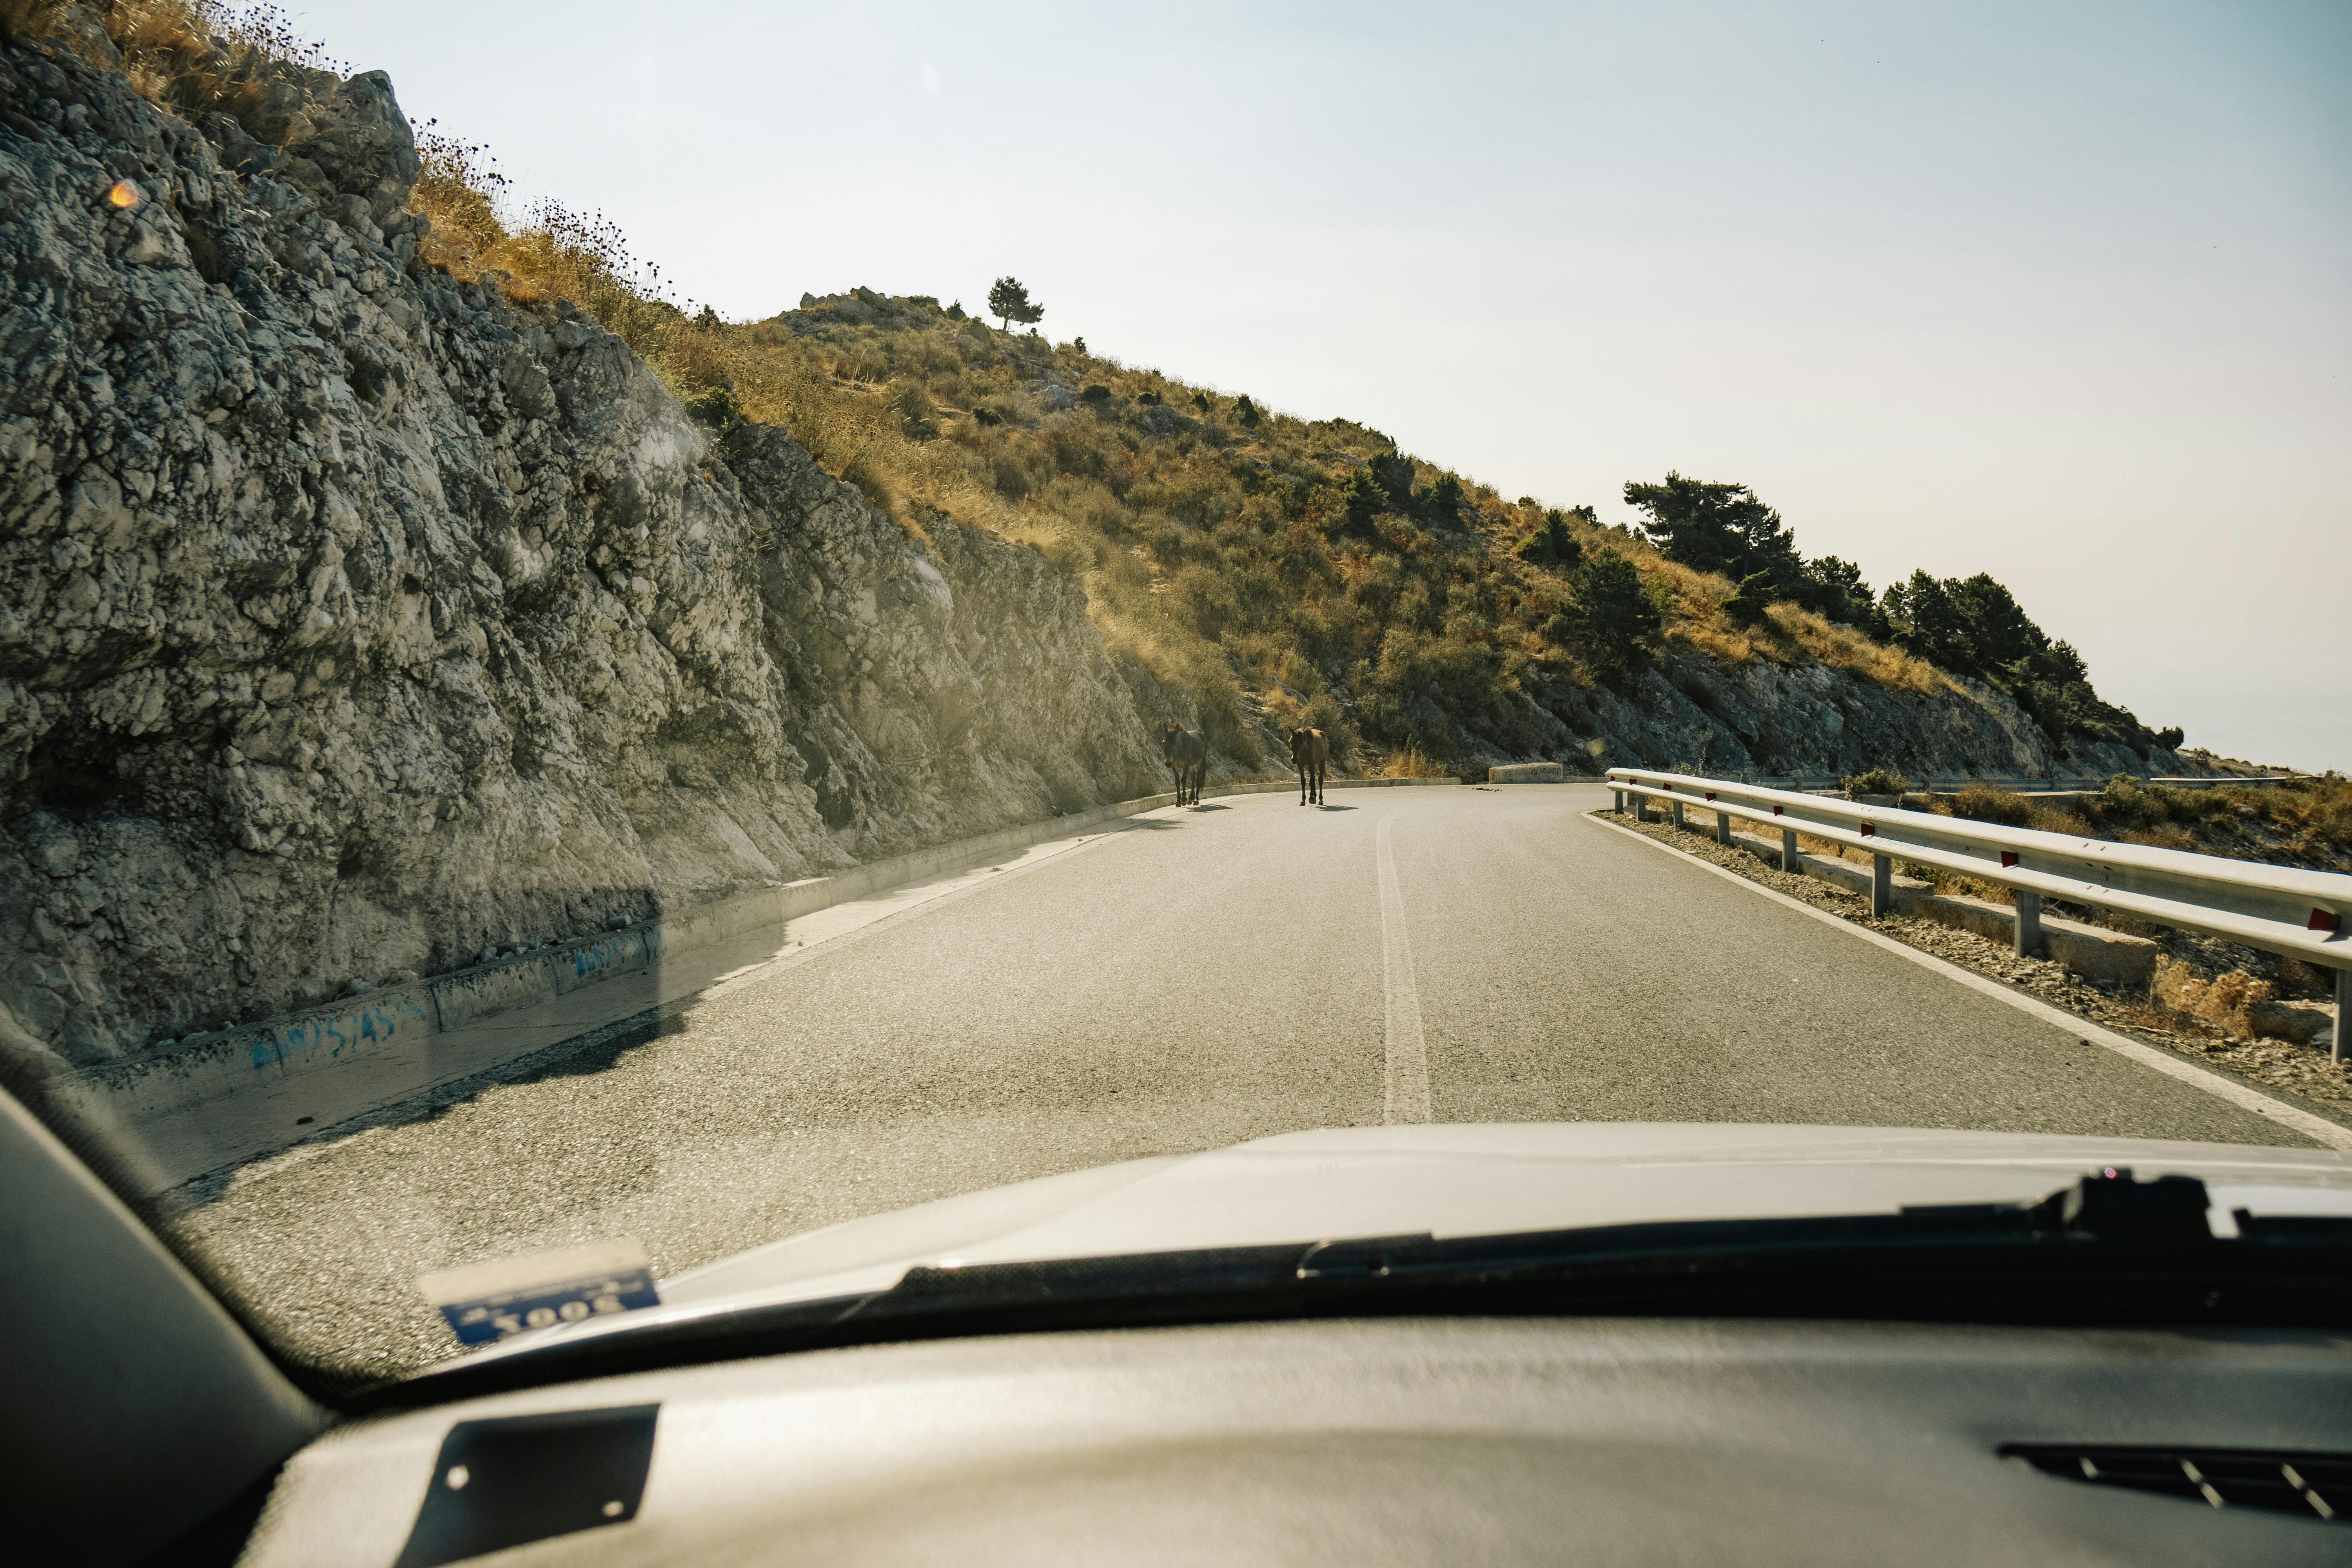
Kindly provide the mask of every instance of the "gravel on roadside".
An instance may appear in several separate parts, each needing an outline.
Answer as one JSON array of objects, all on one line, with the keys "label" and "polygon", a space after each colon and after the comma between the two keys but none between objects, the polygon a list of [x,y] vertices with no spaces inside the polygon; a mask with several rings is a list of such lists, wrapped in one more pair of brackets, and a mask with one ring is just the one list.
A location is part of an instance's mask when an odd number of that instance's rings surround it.
[{"label": "gravel on roadside", "polygon": [[1604,808],[1591,814],[1613,825],[1647,837],[1811,906],[2000,982],[2137,1041],[2175,1051],[2263,1086],[2288,1090],[2338,1113],[2352,1112],[2352,1063],[2333,1063],[2323,1050],[2272,1038],[2201,1037],[2150,1027],[2144,1020],[2145,1000],[2102,989],[2047,960],[2015,957],[2005,944],[1937,922],[1895,915],[1873,917],[1864,896],[1846,892],[1813,878],[1780,871],[1741,847],[1718,845],[1708,833],[1676,829],[1665,822],[1644,823]]}]

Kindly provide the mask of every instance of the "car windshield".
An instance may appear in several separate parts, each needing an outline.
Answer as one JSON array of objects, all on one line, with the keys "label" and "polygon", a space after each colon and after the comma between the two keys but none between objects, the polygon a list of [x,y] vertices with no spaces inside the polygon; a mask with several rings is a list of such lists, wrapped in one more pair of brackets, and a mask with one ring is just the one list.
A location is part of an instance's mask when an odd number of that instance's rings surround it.
[{"label": "car windshield", "polygon": [[1771,1222],[2037,1201],[2100,1172],[2176,1178],[2198,1237],[2352,1212],[2352,1089],[2341,1047],[2352,937],[2352,656],[2343,625],[2352,24],[2334,10],[1710,8],[893,10],[11,0],[0,5],[0,1076],[314,1392],[374,1388],[538,1331],[604,1345],[632,1325],[1045,1259],[1199,1257],[1339,1241]]}]

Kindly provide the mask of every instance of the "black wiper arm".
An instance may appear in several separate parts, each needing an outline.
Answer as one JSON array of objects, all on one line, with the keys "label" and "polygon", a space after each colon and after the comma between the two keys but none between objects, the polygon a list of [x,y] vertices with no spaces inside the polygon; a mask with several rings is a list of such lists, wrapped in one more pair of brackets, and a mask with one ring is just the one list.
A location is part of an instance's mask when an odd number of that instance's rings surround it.
[{"label": "black wiper arm", "polygon": [[[827,1343],[943,1332],[1016,1331],[1241,1318],[1422,1310],[1687,1310],[1739,1297],[1743,1310],[1773,1310],[1776,1301],[1819,1310],[1826,1299],[1863,1303],[1876,1280],[1905,1288],[1929,1278],[2057,1292],[2098,1279],[2210,1279],[2255,1270],[2268,1277],[2319,1272],[2352,1283],[2352,1220],[2262,1222],[2242,1215],[2239,1240],[2217,1241],[2207,1221],[2209,1196],[2200,1180],[2173,1174],[2138,1182],[2130,1171],[2106,1169],[2036,1203],[1914,1206],[1882,1215],[1649,1223],[1444,1238],[1426,1234],[908,1269],[894,1288],[832,1306],[824,1329]],[[2352,1317],[2352,1294],[2333,1284],[2329,1315]]]},{"label": "black wiper arm", "polygon": [[[1299,1262],[1300,1279],[1422,1279],[1468,1273],[1489,1279],[1522,1278],[1556,1270],[1645,1260],[1688,1262],[1725,1257],[1758,1258],[1778,1254],[2001,1246],[2073,1247],[2096,1243],[2133,1247],[2194,1247],[2212,1242],[2207,1189],[2197,1178],[2172,1174],[2138,1182],[2128,1169],[2107,1169],[2035,1203],[1909,1206],[1892,1214],[1710,1221],[1674,1221],[1436,1240],[1427,1236],[1328,1241],[1309,1247]],[[2352,1221],[2345,1225],[2338,1240],[2352,1240]]]}]

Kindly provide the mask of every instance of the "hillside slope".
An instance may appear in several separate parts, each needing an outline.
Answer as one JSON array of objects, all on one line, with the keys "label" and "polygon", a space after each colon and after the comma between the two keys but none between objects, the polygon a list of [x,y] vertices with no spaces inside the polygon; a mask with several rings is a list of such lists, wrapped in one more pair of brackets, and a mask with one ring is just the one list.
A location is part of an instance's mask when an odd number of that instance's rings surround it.
[{"label": "hillside slope", "polygon": [[[1191,700],[1237,770],[1258,765],[1246,715],[1307,716],[1338,732],[1359,762],[1407,751],[1444,762],[1558,758],[1589,768],[1634,763],[1771,773],[1842,773],[1882,764],[1927,774],[2199,771],[2169,748],[2049,735],[2010,697],[1987,683],[1952,675],[1790,602],[1744,627],[1727,612],[1733,584],[1667,561],[1636,535],[1492,490],[1402,454],[1386,436],[1344,419],[1305,421],[1030,334],[1001,332],[929,298],[891,298],[861,288],[740,327],[706,326],[676,368],[716,405],[785,420],[885,505],[932,504],[1036,546],[1082,583],[1107,639]],[[1605,636],[1574,624],[1580,563],[1609,555],[1628,562],[1664,619],[1654,646],[1612,671]]]}]

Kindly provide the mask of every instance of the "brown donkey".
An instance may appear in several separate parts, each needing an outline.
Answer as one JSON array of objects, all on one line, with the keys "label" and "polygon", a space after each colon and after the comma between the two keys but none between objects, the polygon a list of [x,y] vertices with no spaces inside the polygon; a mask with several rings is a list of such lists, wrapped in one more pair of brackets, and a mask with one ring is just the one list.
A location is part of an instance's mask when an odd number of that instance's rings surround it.
[{"label": "brown donkey", "polygon": [[1293,729],[1288,736],[1292,757],[1299,774],[1301,793],[1300,805],[1323,804],[1325,780],[1329,750],[1327,737],[1320,729]]},{"label": "brown donkey", "polygon": [[1174,772],[1177,783],[1178,806],[1199,804],[1201,787],[1205,779],[1207,749],[1203,737],[1171,722],[1164,727],[1162,737],[1163,758]]}]

